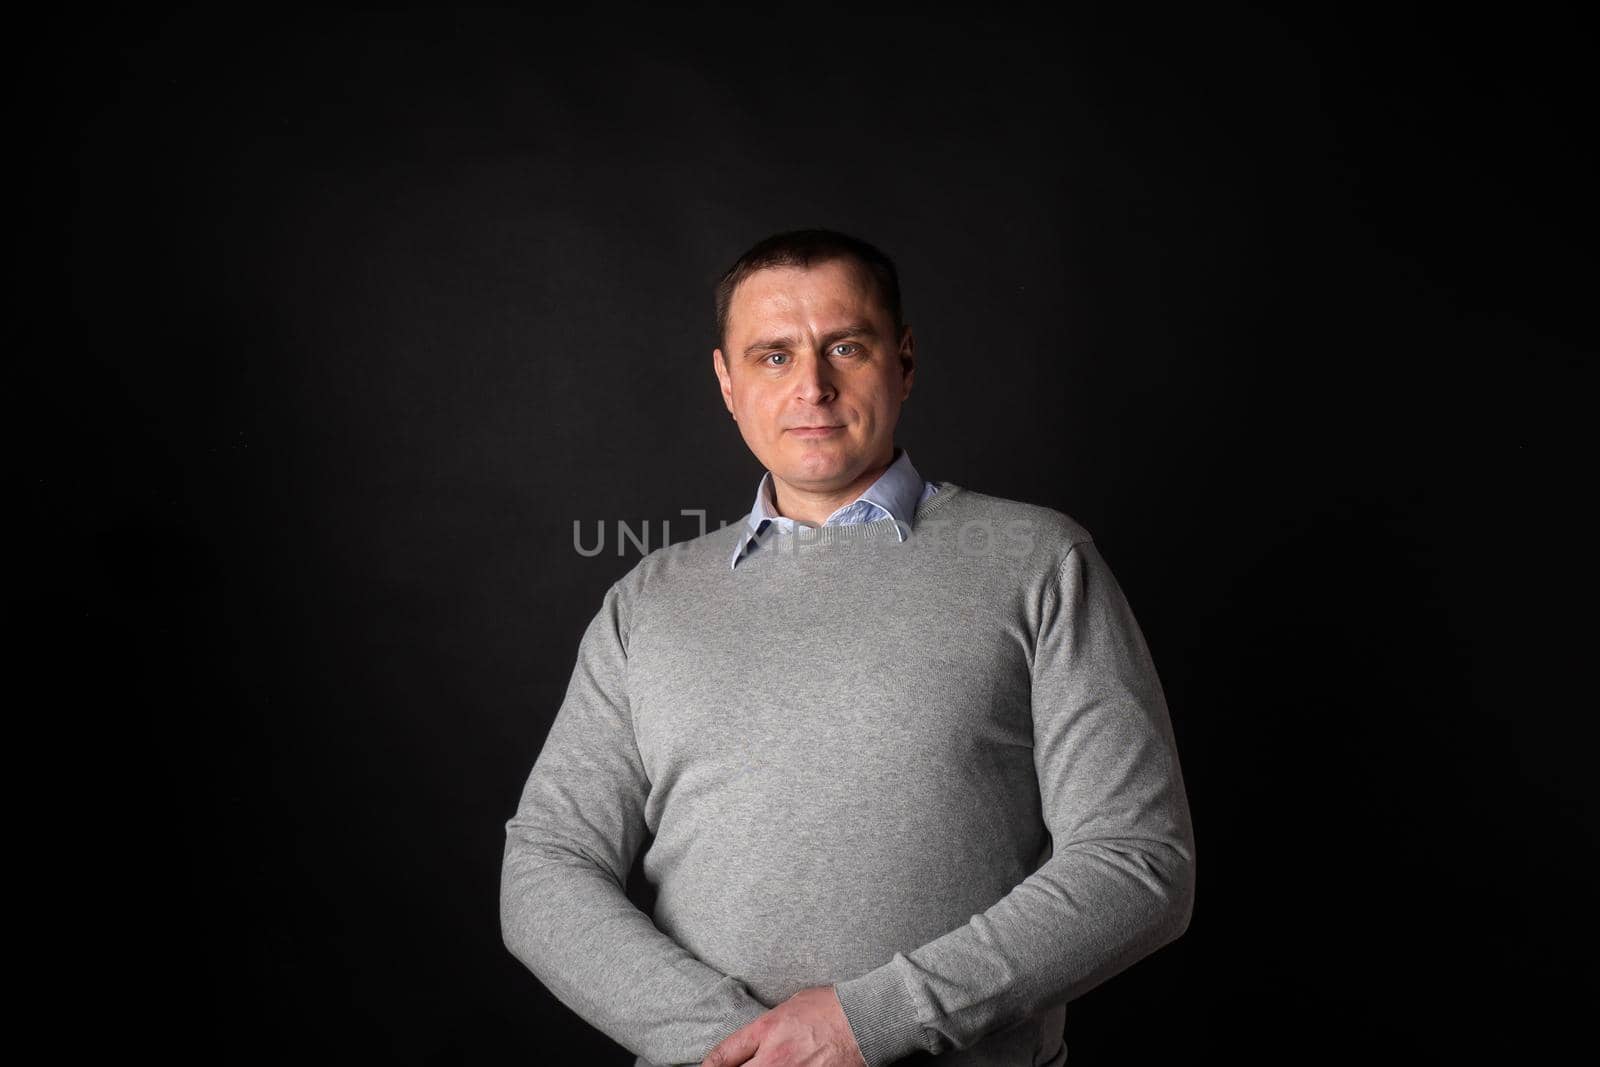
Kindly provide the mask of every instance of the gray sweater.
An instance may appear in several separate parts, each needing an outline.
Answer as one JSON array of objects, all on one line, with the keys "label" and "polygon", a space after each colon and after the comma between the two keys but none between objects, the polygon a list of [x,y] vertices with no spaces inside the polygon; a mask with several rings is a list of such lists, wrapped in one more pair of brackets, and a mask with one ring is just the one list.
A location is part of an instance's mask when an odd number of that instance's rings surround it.
[{"label": "gray sweater", "polygon": [[[832,984],[870,1067],[925,1050],[949,1065],[1061,1065],[1066,1004],[1183,933],[1193,912],[1195,851],[1189,808],[1163,690],[1128,602],[1087,530],[1064,513],[938,482],[903,543],[892,519],[784,533],[729,569],[738,523],[651,552],[609,588],[581,640],[568,689],[507,828],[499,908],[505,945],[573,1012],[637,1055],[636,1066],[696,1064],[724,1037],[803,987]],[[630,904],[623,886],[646,833],[655,835],[642,867],[658,894],[652,917]]]}]

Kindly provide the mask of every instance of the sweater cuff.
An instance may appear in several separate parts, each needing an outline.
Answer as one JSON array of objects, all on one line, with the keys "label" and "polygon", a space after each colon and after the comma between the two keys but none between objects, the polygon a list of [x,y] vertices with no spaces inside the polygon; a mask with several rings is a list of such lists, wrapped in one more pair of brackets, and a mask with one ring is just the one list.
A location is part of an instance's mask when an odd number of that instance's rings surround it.
[{"label": "sweater cuff", "polygon": [[835,992],[868,1067],[881,1067],[916,1051],[927,1051],[922,1041],[923,1026],[909,988],[892,960],[867,973],[834,985]]},{"label": "sweater cuff", "polygon": [[746,998],[745,1002],[730,1009],[713,1031],[711,1042],[701,1054],[698,1060],[704,1060],[716,1046],[728,1037],[764,1014],[769,1009],[752,998]]},{"label": "sweater cuff", "polygon": [[718,985],[719,995],[731,1002],[725,1009],[719,1022],[713,1026],[709,1043],[700,1052],[693,1062],[697,1064],[705,1059],[715,1047],[732,1034],[770,1010],[749,992],[743,982],[732,976],[725,976]]}]

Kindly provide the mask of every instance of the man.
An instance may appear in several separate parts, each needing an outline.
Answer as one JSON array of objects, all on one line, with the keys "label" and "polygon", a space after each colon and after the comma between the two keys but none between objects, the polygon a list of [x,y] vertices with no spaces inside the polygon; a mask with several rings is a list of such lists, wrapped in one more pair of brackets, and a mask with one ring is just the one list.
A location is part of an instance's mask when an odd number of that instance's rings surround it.
[{"label": "man", "polygon": [[[765,471],[748,521],[652,551],[610,587],[582,639],[569,688],[507,828],[500,902],[505,945],[572,1010],[636,1054],[636,1064],[881,1066],[922,1052],[951,1065],[1062,1065],[1065,1004],[1182,934],[1192,914],[1196,861],[1189,809],[1163,691],[1128,603],[1086,529],[1062,512],[922,479],[893,435],[916,365],[893,262],[869,244],[829,231],[797,231],[763,240],[730,268],[717,293],[719,345],[711,355],[725,405]],[[652,918],[629,903],[623,887],[646,832],[655,834],[643,870],[659,893]]]}]

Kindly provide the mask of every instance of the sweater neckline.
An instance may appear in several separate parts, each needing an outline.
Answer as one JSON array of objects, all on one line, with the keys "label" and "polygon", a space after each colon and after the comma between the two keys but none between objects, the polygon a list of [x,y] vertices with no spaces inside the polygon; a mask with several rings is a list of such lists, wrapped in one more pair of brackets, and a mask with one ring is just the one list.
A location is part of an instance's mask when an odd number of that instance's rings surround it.
[{"label": "sweater neckline", "polygon": [[[884,517],[865,522],[828,526],[816,525],[797,520],[795,532],[783,535],[798,538],[805,547],[872,541],[900,541],[900,535],[894,518]],[[911,522],[911,536],[915,536],[916,529],[924,520],[937,513],[962,491],[962,486],[952,482],[933,480],[938,490],[916,507]]]}]

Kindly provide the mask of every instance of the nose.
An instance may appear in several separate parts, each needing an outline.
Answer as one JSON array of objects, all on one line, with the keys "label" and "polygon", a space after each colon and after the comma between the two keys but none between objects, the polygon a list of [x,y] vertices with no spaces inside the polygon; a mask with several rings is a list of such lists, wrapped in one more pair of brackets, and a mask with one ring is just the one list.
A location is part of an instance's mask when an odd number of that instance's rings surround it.
[{"label": "nose", "polygon": [[798,399],[809,404],[820,404],[829,402],[836,397],[836,390],[832,380],[832,368],[825,358],[812,354],[799,358],[800,365],[796,368],[795,385]]}]

